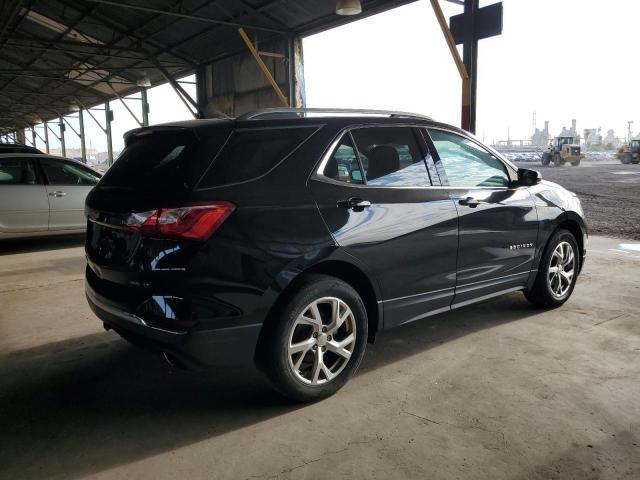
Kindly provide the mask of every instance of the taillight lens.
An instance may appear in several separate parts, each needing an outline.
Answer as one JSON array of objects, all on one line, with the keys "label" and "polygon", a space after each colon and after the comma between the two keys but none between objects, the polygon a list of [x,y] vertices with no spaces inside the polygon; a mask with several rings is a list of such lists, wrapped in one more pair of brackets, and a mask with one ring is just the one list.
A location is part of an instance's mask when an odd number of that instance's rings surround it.
[{"label": "taillight lens", "polygon": [[234,210],[235,206],[229,202],[216,202],[211,204],[170,208],[164,208],[142,212],[135,212],[130,214],[126,222],[127,227],[146,235],[199,240],[207,240]]}]

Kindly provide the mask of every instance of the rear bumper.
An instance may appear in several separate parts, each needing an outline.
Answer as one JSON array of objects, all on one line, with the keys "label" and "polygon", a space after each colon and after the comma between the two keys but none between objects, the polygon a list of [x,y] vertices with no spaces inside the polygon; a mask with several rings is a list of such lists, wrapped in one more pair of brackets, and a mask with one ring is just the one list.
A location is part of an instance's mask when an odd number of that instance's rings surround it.
[{"label": "rear bumper", "polygon": [[92,310],[103,322],[106,328],[112,329],[131,342],[162,353],[173,363],[192,369],[225,366],[236,366],[252,364],[258,339],[263,322],[248,324],[244,322],[237,326],[212,329],[188,329],[172,330],[151,325],[149,321],[131,312],[129,307],[118,303],[96,292],[89,283],[85,282],[86,298]]}]

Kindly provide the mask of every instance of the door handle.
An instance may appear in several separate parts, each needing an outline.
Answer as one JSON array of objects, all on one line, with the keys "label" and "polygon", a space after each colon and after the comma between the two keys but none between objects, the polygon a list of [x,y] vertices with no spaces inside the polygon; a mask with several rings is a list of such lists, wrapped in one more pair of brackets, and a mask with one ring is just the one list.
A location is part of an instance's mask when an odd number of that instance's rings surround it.
[{"label": "door handle", "polygon": [[468,197],[459,199],[458,203],[461,205],[469,206],[471,208],[476,208],[480,203],[480,201],[473,197]]},{"label": "door handle", "polygon": [[55,191],[53,192],[49,192],[48,195],[50,196],[57,197],[61,197],[66,196],[66,192],[60,191]]},{"label": "door handle", "polygon": [[369,201],[358,198],[351,198],[348,200],[342,200],[337,202],[337,207],[352,209],[353,211],[360,212],[367,208],[371,206],[371,204]]}]

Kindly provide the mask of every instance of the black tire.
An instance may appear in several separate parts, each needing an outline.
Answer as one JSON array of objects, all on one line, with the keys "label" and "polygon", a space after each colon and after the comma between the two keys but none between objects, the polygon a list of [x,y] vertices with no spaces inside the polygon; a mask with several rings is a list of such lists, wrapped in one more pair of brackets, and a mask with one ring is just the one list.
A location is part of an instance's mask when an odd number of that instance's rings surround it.
[{"label": "black tire", "polygon": [[554,167],[558,167],[562,166],[562,159],[560,154],[559,153],[555,153],[553,158],[554,166]]},{"label": "black tire", "polygon": [[551,160],[551,154],[547,152],[544,152],[541,158],[541,162],[543,166],[547,166],[550,164]]},{"label": "black tire", "polygon": [[[366,347],[368,321],[365,307],[359,295],[350,285],[339,279],[327,275],[312,274],[304,276],[271,323],[269,330],[262,338],[260,368],[266,375],[275,389],[288,398],[300,402],[311,402],[320,400],[334,394],[344,385],[357,369],[364,355]],[[321,300],[327,297],[336,298],[343,302],[339,307],[340,311],[346,314],[345,304],[350,310],[352,315],[347,317],[341,327],[334,332],[335,339],[321,328],[330,327],[331,319],[332,303]],[[296,323],[302,314],[307,313],[309,317],[314,315],[309,306],[318,299],[325,303],[318,303],[318,310],[324,327]],[[334,353],[336,341],[346,340],[351,333],[348,328],[352,323],[356,339],[347,347],[351,349],[349,358]],[[315,345],[294,357],[289,355],[290,342],[298,344],[309,341]],[[313,383],[318,358],[327,360],[328,370],[337,374],[329,380],[323,368],[317,368],[320,372],[314,385]],[[293,364],[301,362],[297,370]]]},{"label": "black tire", "polygon": [[[563,229],[558,229],[553,233],[546,246],[539,264],[537,274],[533,286],[530,290],[525,290],[524,294],[529,301],[538,307],[547,309],[559,307],[568,300],[574,289],[580,267],[580,253],[576,239],[572,233]],[[557,295],[552,289],[553,282],[549,281],[550,270],[552,267],[552,257],[556,249],[561,243],[565,243],[571,246],[573,253],[572,277],[567,289],[561,296]],[[571,271],[566,268],[565,272]],[[558,272],[558,277],[562,275]],[[562,281],[559,277],[558,282]]]},{"label": "black tire", "polygon": [[571,162],[571,165],[575,167],[580,165],[580,162],[582,161],[578,160],[577,161]]},{"label": "black tire", "polygon": [[628,164],[632,162],[632,155],[628,153],[627,153],[622,156],[621,161],[622,164]]}]

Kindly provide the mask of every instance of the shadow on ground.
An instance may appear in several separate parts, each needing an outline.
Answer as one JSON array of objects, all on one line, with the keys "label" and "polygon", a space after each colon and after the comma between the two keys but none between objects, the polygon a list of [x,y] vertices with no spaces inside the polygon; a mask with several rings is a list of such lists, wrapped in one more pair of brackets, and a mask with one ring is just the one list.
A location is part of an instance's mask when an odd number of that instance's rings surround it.
[{"label": "shadow on ground", "polygon": [[85,234],[76,234],[74,235],[66,235],[46,237],[37,237],[21,239],[7,239],[0,241],[0,256],[13,254],[55,250],[76,247],[84,246],[85,242]]},{"label": "shadow on ground", "polygon": [[[205,373],[174,371],[155,356],[131,346],[111,333],[104,332],[17,352],[0,358],[0,377],[4,380],[0,395],[0,477],[30,479],[53,478],[74,478],[108,469],[210,438],[302,408],[316,408],[291,404],[270,389],[255,371],[228,370]],[[358,375],[364,375],[382,366],[397,362],[436,346],[483,329],[533,316],[537,313],[518,293],[495,301],[424,320],[383,334],[371,345]]]}]

